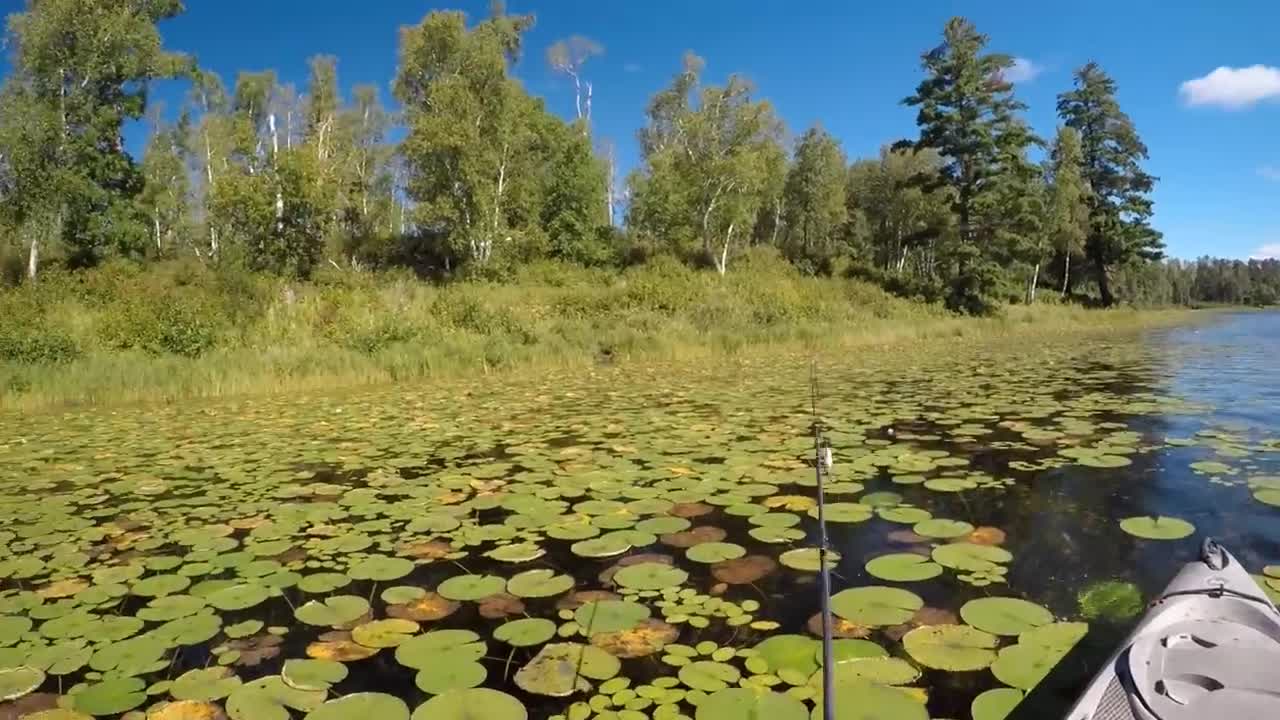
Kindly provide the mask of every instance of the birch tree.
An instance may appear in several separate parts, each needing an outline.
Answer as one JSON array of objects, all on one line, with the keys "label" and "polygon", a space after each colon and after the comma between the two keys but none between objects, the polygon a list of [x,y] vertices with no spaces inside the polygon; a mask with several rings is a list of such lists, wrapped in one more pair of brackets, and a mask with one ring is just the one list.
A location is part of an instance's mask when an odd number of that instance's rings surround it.
[{"label": "birch tree", "polygon": [[571,79],[574,85],[576,118],[584,122],[584,131],[589,133],[591,119],[593,88],[592,82],[584,77],[584,66],[593,57],[603,55],[604,47],[592,39],[579,35],[572,35],[566,39],[558,40],[549,47],[546,52],[547,62],[554,71],[562,73]]}]

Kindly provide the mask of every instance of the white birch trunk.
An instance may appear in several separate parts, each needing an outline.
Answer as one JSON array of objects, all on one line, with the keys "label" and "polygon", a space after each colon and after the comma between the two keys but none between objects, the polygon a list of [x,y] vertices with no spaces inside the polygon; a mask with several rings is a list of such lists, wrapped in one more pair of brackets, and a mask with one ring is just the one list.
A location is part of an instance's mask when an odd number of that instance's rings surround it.
[{"label": "white birch trunk", "polygon": [[715,260],[715,265],[719,275],[724,276],[727,272],[727,260],[730,248],[732,238],[735,228],[735,223],[731,223],[728,229],[719,255]]},{"label": "white birch trunk", "polygon": [[34,282],[36,281],[39,269],[39,234],[33,232],[31,238],[27,267],[27,276],[29,281]]},{"label": "white birch trunk", "polygon": [[272,141],[272,168],[277,170],[275,202],[276,232],[281,233],[283,229],[284,206],[283,193],[278,174],[279,139],[275,114],[268,114],[268,125]]},{"label": "white birch trunk", "polygon": [[1062,296],[1066,297],[1069,290],[1070,269],[1071,263],[1071,253],[1069,252],[1065,254],[1064,272],[1063,277]]}]

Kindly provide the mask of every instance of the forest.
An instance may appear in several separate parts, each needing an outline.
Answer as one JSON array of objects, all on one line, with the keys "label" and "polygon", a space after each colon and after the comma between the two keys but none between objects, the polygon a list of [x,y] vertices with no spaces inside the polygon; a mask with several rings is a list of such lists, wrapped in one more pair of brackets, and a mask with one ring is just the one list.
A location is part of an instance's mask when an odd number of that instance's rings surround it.
[{"label": "forest", "polygon": [[[1047,138],[1033,132],[1007,73],[1014,63],[968,20],[953,17],[921,57],[922,80],[901,101],[918,112],[914,136],[888,139],[876,157],[851,159],[820,124],[793,135],[748,78],[732,74],[722,86],[704,81],[704,59],[688,52],[667,85],[652,96],[637,135],[642,162],[624,176],[608,140],[593,134],[591,70],[604,48],[588,37],[568,36],[540,53],[575,91],[573,117],[560,118],[514,77],[534,17],[507,13],[500,5],[478,23],[455,11],[434,11],[399,32],[398,69],[388,96],[371,84],[342,93],[337,57],[313,57],[305,88],[279,82],[274,71],[241,72],[230,81],[200,67],[197,57],[164,47],[159,24],[183,11],[180,0],[33,0],[7,20],[11,70],[0,91],[0,284],[1,359],[43,358],[29,351],[61,295],[110,286],[115,299],[152,317],[213,312],[188,298],[192,282],[226,295],[263,282],[292,296],[320,283],[379,284],[380,278],[488,288],[519,284],[530,272],[556,283],[627,283],[628,273],[647,272],[677,284],[735,275],[747,260],[796,276],[871,283],[893,294],[962,314],[989,315],[1015,303],[1066,302],[1100,306],[1226,303],[1272,304],[1280,295],[1278,261],[1166,260],[1160,232],[1151,226],[1153,177],[1142,168],[1149,152],[1120,104],[1118,84],[1098,64],[1087,63],[1057,98],[1060,126]],[[169,114],[147,98],[151,82],[185,80],[186,102]],[[140,159],[125,148],[124,128],[142,121],[150,130]],[[240,322],[229,306],[252,303],[222,296],[223,322]]]}]

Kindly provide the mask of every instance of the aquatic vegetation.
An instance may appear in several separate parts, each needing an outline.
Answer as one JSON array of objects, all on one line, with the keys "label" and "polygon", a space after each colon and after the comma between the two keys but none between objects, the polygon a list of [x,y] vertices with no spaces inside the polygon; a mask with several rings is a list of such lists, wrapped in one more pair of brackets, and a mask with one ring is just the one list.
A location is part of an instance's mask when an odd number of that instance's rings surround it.
[{"label": "aquatic vegetation", "polygon": [[[709,371],[663,387],[659,371],[611,370],[599,377],[517,380],[442,395],[409,391],[139,411],[106,416],[87,411],[24,421],[22,440],[0,440],[0,698],[61,700],[72,712],[110,719],[135,709],[170,720],[221,712],[233,720],[319,720],[364,713],[423,719],[543,717],[584,720],[604,716],[722,720],[751,712],[810,717],[822,700],[810,417],[772,364],[742,362],[731,379]],[[1224,529],[1210,514],[1143,501],[1140,491],[1158,469],[1208,492],[1233,494],[1260,519],[1275,511],[1256,496],[1279,488],[1275,451],[1251,430],[1206,423],[1203,410],[1142,383],[1130,360],[1116,359],[1118,370],[1042,370],[1030,361],[980,356],[959,362],[942,392],[929,368],[898,368],[892,385],[854,373],[827,402],[837,464],[827,509],[834,538],[836,702],[877,720],[927,718],[931,706],[972,708],[976,717],[999,718],[1060,662],[1089,627],[1074,620],[1123,620],[1140,611],[1142,596],[1124,563],[1147,547],[1188,549],[1196,532]],[[1067,484],[1116,497],[1117,516],[1101,518],[1061,490]],[[1106,563],[1105,581],[1080,590],[1070,585],[1078,563]],[[1178,418],[1180,443],[1148,425],[1152,416]],[[1280,570],[1265,566],[1258,577],[1265,591],[1280,594]],[[931,680],[948,672],[974,673],[963,687]],[[1128,459],[1121,473],[1094,458]]]}]

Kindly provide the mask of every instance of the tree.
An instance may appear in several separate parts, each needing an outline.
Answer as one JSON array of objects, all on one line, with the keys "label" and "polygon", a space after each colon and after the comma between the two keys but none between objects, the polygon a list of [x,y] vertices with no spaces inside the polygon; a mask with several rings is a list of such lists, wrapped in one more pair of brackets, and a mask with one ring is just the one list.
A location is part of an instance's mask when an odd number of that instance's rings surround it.
[{"label": "tree", "polygon": [[1085,180],[1079,133],[1071,127],[1064,126],[1059,128],[1051,151],[1048,175],[1047,230],[1051,246],[1062,259],[1062,294],[1067,296],[1071,283],[1071,259],[1082,254],[1089,229],[1089,189]]},{"label": "tree", "polygon": [[[699,254],[722,274],[726,273],[735,237],[749,235],[766,186],[771,160],[780,153],[778,146],[782,128],[768,102],[752,100],[752,85],[735,75],[722,87],[700,85],[701,58],[686,56],[684,69],[674,80],[671,87],[659,93],[649,104],[649,125],[640,133],[644,165],[633,180],[633,220],[641,231],[674,243],[696,242]],[[696,107],[690,99],[697,94]]]},{"label": "tree", "polygon": [[1064,123],[1080,133],[1085,178],[1088,185],[1090,229],[1084,248],[1095,272],[1103,306],[1113,305],[1115,300],[1110,281],[1111,269],[1132,259],[1154,260],[1161,257],[1163,246],[1160,233],[1148,225],[1153,210],[1150,196],[1156,179],[1143,170],[1140,163],[1148,157],[1148,152],[1129,117],[1120,109],[1116,96],[1116,84],[1096,63],[1090,62],[1075,72],[1075,89],[1058,95],[1057,110]]},{"label": "tree", "polygon": [[983,52],[989,40],[967,20],[957,17],[946,22],[943,44],[921,56],[926,77],[904,103],[918,108],[919,139],[909,144],[917,150],[934,149],[943,159],[939,181],[952,189],[952,207],[957,219],[955,240],[946,251],[950,263],[948,305],[951,309],[978,313],[990,310],[989,296],[998,281],[998,270],[992,262],[1000,219],[995,196],[1025,158],[1025,150],[1035,139],[1016,115],[1026,107],[1013,96],[1013,86],[1004,75],[1014,65],[1012,56]]},{"label": "tree", "polygon": [[[12,146],[0,149],[4,157],[26,162],[45,152],[50,153],[56,181],[44,190],[36,190],[23,183],[12,184],[4,200],[13,205],[10,216],[26,218],[47,217],[48,234],[70,247],[72,263],[91,264],[110,249],[128,253],[141,251],[148,234],[135,199],[144,186],[140,171],[124,149],[122,133],[124,122],[144,117],[149,80],[179,75],[191,67],[187,57],[163,51],[156,23],[181,12],[181,0],[29,0],[26,10],[9,16],[9,40],[14,50],[13,71],[6,80],[5,102],[24,108],[36,124],[24,123],[5,134],[5,141],[48,143],[47,152]],[[39,233],[30,233],[29,273],[38,272]],[[40,196],[19,196],[26,191]]]},{"label": "tree", "polygon": [[589,133],[591,118],[593,87],[592,83],[582,77],[583,67],[589,59],[604,54],[604,47],[592,39],[579,35],[572,35],[565,39],[557,41],[548,47],[546,54],[548,63],[553,70],[565,74],[574,82],[576,118],[584,122],[583,131]]},{"label": "tree", "polygon": [[613,249],[606,244],[599,209],[604,200],[606,169],[592,151],[590,142],[577,123],[569,126],[556,122],[550,127],[551,146],[545,197],[542,202],[540,222],[548,237],[550,254],[554,257],[587,265],[600,265],[609,262]]},{"label": "tree", "polygon": [[157,114],[145,152],[142,167],[145,185],[139,199],[151,221],[156,256],[163,256],[166,251],[166,244],[173,246],[174,236],[187,221],[189,209],[188,155],[189,117],[184,113],[176,124],[169,125],[162,122]]},{"label": "tree", "polygon": [[787,174],[783,193],[787,230],[786,254],[795,262],[803,263],[812,269],[829,262],[836,253],[835,242],[847,219],[845,196],[846,161],[837,141],[827,132],[816,126],[806,131],[797,142],[793,161]]}]

